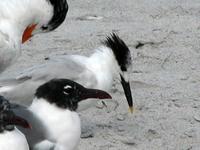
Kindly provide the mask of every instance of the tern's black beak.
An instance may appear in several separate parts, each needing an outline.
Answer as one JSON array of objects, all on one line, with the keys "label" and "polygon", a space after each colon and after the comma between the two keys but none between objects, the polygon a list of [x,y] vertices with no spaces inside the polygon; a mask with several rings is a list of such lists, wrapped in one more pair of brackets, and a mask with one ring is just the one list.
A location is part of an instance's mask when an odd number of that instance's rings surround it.
[{"label": "tern's black beak", "polygon": [[86,88],[80,93],[79,97],[80,95],[80,100],[84,100],[89,98],[102,99],[112,99],[112,97],[106,92],[101,90],[95,89],[90,89]]},{"label": "tern's black beak", "polygon": [[130,112],[133,113],[133,103],[131,90],[129,82],[126,82],[123,76],[121,75],[120,74],[121,79],[121,83],[124,90],[125,95],[128,103]]},{"label": "tern's black beak", "polygon": [[31,125],[24,119],[18,116],[15,115],[11,117],[7,117],[3,120],[5,121],[7,125],[16,125],[20,126],[24,128],[28,128],[31,129]]}]

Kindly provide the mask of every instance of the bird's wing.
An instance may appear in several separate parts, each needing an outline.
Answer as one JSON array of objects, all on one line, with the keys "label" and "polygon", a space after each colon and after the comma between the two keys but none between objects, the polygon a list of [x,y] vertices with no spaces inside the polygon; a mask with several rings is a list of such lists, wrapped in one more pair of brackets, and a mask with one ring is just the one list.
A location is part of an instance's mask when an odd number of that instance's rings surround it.
[{"label": "bird's wing", "polygon": [[16,78],[6,79],[0,80],[0,95],[2,95],[8,99],[17,103],[30,104],[34,96],[35,90],[42,84],[52,79],[57,78],[64,78],[72,80],[77,82],[87,87],[91,87],[95,86],[96,82],[96,79],[91,71],[84,67],[84,65],[75,61],[72,57],[68,56],[64,57],[66,58],[55,60],[49,61],[48,63],[36,66],[25,71],[22,74]]}]

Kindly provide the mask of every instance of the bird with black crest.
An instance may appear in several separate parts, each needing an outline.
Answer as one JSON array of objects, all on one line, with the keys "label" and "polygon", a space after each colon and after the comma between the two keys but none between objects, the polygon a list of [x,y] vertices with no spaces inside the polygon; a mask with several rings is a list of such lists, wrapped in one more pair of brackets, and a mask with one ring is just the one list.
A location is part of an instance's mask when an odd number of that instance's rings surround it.
[{"label": "bird with black crest", "polygon": [[[21,72],[18,77],[0,79],[0,94],[11,100],[16,102],[20,102],[26,104],[30,104],[34,96],[34,93],[38,86],[54,78],[66,78],[77,82],[89,88],[95,88],[100,89],[106,91],[110,91],[115,80],[119,80],[124,90],[125,95],[130,111],[133,112],[133,103],[131,89],[129,82],[129,73],[131,69],[131,65],[132,63],[130,50],[123,40],[117,35],[117,34],[113,33],[103,41],[101,46],[94,51],[89,57],[80,55],[70,55],[58,56],[50,59],[45,63],[34,66],[26,70]],[[97,101],[95,100],[89,100],[80,102],[79,106],[78,111],[82,111],[96,105]]]}]

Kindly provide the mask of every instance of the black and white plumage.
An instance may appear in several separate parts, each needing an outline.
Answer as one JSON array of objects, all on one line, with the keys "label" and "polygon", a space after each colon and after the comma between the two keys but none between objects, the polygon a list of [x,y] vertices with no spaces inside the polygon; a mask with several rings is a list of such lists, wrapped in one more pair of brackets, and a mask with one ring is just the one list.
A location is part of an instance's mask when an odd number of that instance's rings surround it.
[{"label": "black and white plumage", "polygon": [[0,60],[0,72],[4,71],[8,66],[14,62],[21,52],[21,43],[25,42],[33,36],[38,33],[42,33],[51,31],[57,28],[64,20],[66,16],[68,10],[68,6],[66,0],[10,0],[1,0],[0,3]]},{"label": "black and white plumage", "polygon": [[[6,97],[16,102],[20,102],[21,101],[25,104],[30,103],[34,95],[35,89],[40,85],[53,78],[67,78],[77,82],[89,88],[95,88],[107,91],[111,89],[114,79],[116,79],[120,81],[124,89],[125,93],[130,109],[132,109],[133,104],[130,86],[129,84],[128,73],[131,67],[131,57],[129,49],[123,41],[115,34],[110,35],[112,36],[107,37],[102,46],[95,50],[95,51],[92,55],[88,57],[79,55],[67,55],[54,58],[50,59],[47,63],[42,64],[26,70],[19,75],[18,77],[14,78],[4,79],[0,80],[0,93]],[[88,108],[95,105],[97,101],[89,100],[80,103],[79,108],[80,111]]]},{"label": "black and white plumage", "polygon": [[19,105],[13,105],[12,110],[17,114],[22,116],[28,120],[32,126],[32,130],[25,130],[22,128],[19,129],[25,134],[31,148],[33,148],[38,143],[44,140],[48,140],[54,144],[54,150],[74,150],[79,142],[81,131],[81,126],[80,119],[76,110],[78,107],[78,103],[83,100],[90,98],[105,99],[110,99],[111,97],[109,94],[103,91],[95,89],[90,89],[86,88],[79,84],[70,80],[64,79],[53,79],[37,88],[33,102],[30,107],[27,108]]},{"label": "black and white plumage", "polygon": [[15,149],[22,150],[29,150],[29,147],[27,141],[25,137],[15,126],[18,125],[23,127],[24,128],[30,128],[30,126],[28,122],[24,119],[20,117],[15,115],[11,108],[11,105],[4,97],[0,96],[0,149],[3,150],[17,150]]}]

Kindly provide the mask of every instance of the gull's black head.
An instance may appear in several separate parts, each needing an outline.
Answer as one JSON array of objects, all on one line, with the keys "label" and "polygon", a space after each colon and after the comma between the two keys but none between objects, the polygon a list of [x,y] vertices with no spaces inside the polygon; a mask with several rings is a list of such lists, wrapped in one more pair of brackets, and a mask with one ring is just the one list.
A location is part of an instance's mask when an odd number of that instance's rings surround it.
[{"label": "gull's black head", "polygon": [[131,55],[130,51],[128,47],[125,43],[117,34],[113,33],[111,35],[107,37],[107,39],[102,43],[106,46],[111,49],[116,60],[118,64],[121,71],[119,72],[120,76],[121,83],[124,90],[127,101],[131,112],[132,112],[133,108],[133,104],[131,90],[129,82],[127,76],[126,76],[128,71],[131,66],[132,62],[131,59]]},{"label": "gull's black head", "polygon": [[65,19],[66,16],[68,11],[68,5],[66,0],[48,0],[51,4],[53,7],[53,11],[54,9],[53,15],[51,19],[48,23],[47,25],[42,26],[42,30],[45,32],[47,32],[51,31],[55,29],[62,24]]},{"label": "gull's black head", "polygon": [[13,111],[12,112],[10,105],[11,107],[11,105],[8,100],[7,100],[2,96],[0,96],[0,132],[2,132],[6,130],[8,131],[12,131],[13,130],[15,125],[17,125],[21,126],[25,128],[30,128],[30,126],[26,120],[20,117],[15,115]]},{"label": "gull's black head", "polygon": [[66,79],[54,79],[42,85],[37,89],[35,94],[36,98],[40,99],[41,98],[46,100],[51,103],[56,104],[58,107],[71,110],[74,111],[76,110],[78,106],[78,102],[90,98],[104,99],[108,99],[112,97],[107,93],[103,91],[95,89],[88,89],[77,83],[73,81]]}]

